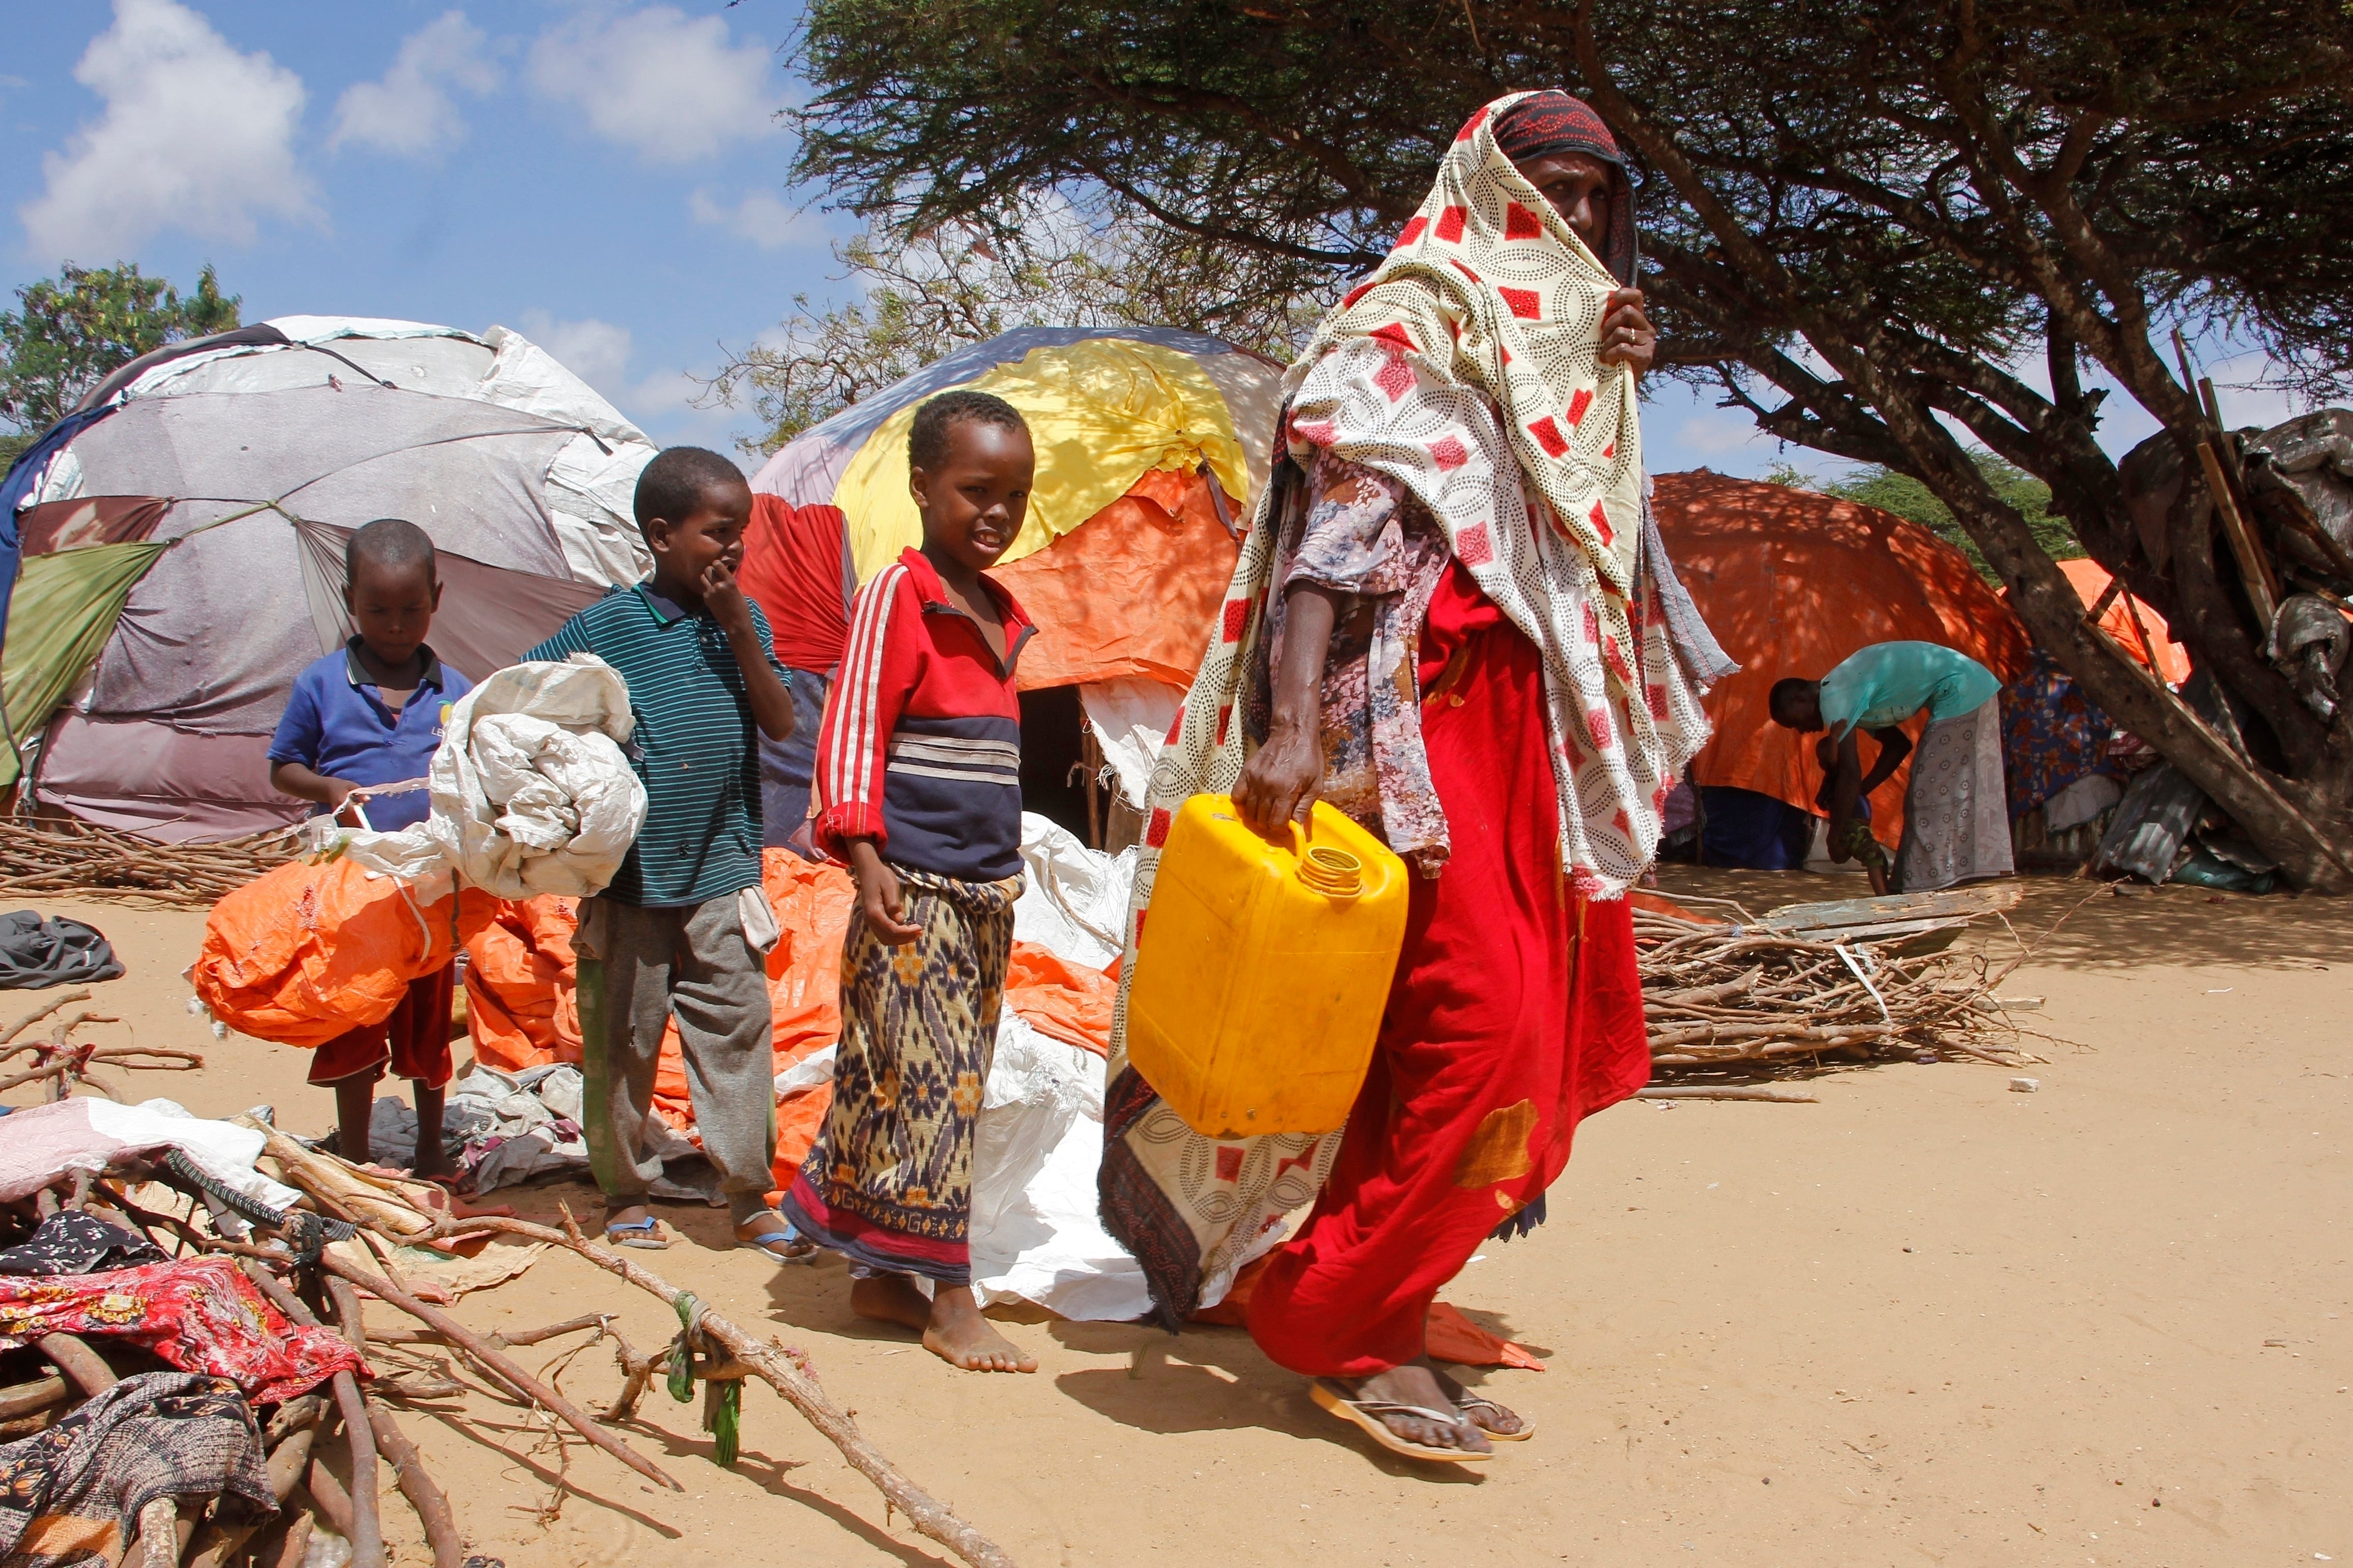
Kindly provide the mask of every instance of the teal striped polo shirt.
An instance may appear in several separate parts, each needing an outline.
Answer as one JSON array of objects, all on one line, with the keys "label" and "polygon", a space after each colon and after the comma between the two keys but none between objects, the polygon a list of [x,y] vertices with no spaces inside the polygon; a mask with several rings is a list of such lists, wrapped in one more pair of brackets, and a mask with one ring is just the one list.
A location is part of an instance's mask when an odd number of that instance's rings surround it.
[{"label": "teal striped polo shirt", "polygon": [[[629,689],[635,730],[627,752],[649,796],[648,816],[638,838],[603,897],[648,909],[689,906],[761,884],[762,832],[758,740],[744,678],[723,630],[706,611],[689,612],[642,584],[609,592],[524,656],[530,661],[559,661],[578,651],[592,654],[618,670]],[[791,677],[775,658],[768,623],[758,604],[749,606],[760,647],[788,687]]]}]

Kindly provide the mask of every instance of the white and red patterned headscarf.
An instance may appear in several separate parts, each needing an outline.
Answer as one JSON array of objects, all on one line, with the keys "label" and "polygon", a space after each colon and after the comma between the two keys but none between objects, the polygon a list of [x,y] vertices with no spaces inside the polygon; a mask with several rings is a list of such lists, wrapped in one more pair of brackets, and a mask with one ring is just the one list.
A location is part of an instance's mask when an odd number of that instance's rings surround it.
[{"label": "white and red patterned headscarf", "polygon": [[[1658,844],[1662,800],[1709,731],[1695,694],[1672,652],[1652,585],[1640,581],[1642,479],[1635,381],[1630,367],[1599,363],[1600,322],[1617,279],[1521,174],[1495,141],[1495,119],[1536,94],[1499,99],[1471,118],[1442,161],[1430,195],[1388,258],[1329,314],[1287,377],[1283,440],[1303,463],[1315,447],[1397,479],[1428,507],[1482,590],[1544,654],[1550,752],[1559,792],[1563,868],[1586,897],[1615,898],[1648,867]],[[1275,531],[1271,485],[1229,591],[1225,616],[1153,784],[1151,805],[1171,812],[1195,791],[1229,789],[1244,762],[1240,727],[1221,722],[1242,678],[1239,652],[1269,589]]]}]

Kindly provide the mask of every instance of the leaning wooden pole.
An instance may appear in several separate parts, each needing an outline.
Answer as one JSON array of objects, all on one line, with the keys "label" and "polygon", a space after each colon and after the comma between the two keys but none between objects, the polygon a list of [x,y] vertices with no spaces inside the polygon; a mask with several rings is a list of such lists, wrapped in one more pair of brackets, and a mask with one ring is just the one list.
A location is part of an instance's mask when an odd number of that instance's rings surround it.
[{"label": "leaning wooden pole", "polygon": [[[779,1346],[757,1341],[706,1305],[701,1319],[701,1331],[776,1391],[839,1448],[848,1462],[879,1489],[892,1507],[903,1513],[920,1532],[948,1548],[974,1568],[1013,1568],[1013,1561],[1004,1551],[901,1473],[860,1433],[852,1418],[831,1402],[802,1357]],[[565,1247],[674,1307],[683,1292],[628,1258],[586,1240],[565,1208],[565,1232],[516,1219],[471,1218],[450,1227],[453,1235],[486,1230],[503,1232]]]}]

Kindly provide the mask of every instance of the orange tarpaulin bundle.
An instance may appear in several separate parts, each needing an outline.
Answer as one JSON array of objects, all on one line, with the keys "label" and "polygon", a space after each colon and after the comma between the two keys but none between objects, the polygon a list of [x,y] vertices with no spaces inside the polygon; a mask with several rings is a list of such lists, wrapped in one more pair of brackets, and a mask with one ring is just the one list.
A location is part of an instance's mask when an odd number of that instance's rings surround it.
[{"label": "orange tarpaulin bundle", "polygon": [[555,1061],[576,1063],[581,1059],[581,1037],[575,984],[576,960],[570,942],[577,923],[576,899],[550,896],[522,901],[501,900],[494,915],[466,945],[468,1019],[478,1061],[512,1072]]},{"label": "orange tarpaulin bundle", "polygon": [[421,907],[401,882],[371,875],[353,861],[340,859],[315,865],[296,860],[277,868],[219,899],[208,915],[198,958],[189,973],[195,992],[218,1021],[259,1039],[311,1048],[354,1028],[389,1018],[411,982],[448,964],[459,946],[491,916],[498,902],[470,889]]}]

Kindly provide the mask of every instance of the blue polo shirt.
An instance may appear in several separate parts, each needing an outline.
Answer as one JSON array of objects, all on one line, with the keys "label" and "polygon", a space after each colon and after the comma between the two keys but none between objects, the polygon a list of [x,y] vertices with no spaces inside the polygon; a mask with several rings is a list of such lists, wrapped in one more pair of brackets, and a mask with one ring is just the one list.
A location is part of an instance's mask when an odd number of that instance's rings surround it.
[{"label": "blue polo shirt", "polygon": [[[762,808],[759,739],[748,700],[746,679],[723,630],[705,609],[691,612],[642,584],[612,591],[571,618],[555,635],[524,655],[528,661],[560,661],[579,651],[592,654],[617,670],[628,688],[635,725],[628,753],[648,793],[648,815],[637,840],[603,896],[617,902],[649,908],[685,907],[761,885]],[[759,646],[787,688],[792,678],[774,656],[770,627],[755,602],[749,606]]]},{"label": "blue polo shirt", "polygon": [[[397,715],[385,703],[358,659],[359,637],[353,637],[343,649],[310,664],[297,676],[289,702],[267,752],[270,763],[297,763],[324,776],[364,785],[400,783],[425,777],[441,741],[450,705],[471,689],[472,682],[424,648],[425,673]],[[366,803],[367,819],[377,830],[396,830],[422,821],[429,813],[429,794],[419,790]]]}]

